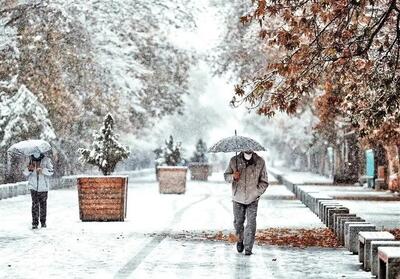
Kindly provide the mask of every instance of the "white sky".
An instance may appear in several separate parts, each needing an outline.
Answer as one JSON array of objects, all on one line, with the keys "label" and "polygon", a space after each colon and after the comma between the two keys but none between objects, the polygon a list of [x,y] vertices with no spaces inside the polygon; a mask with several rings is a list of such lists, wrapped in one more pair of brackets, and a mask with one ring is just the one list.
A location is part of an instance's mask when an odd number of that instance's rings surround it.
[{"label": "white sky", "polygon": [[174,32],[171,36],[172,40],[179,46],[183,48],[193,48],[200,52],[204,52],[216,46],[219,40],[221,33],[221,26],[224,26],[219,23],[218,12],[208,5],[209,1],[205,0],[205,8],[200,7],[202,12],[196,16],[196,21],[197,29],[193,30],[182,30],[179,32]]},{"label": "white sky", "polygon": [[[210,144],[224,137],[233,135],[235,129],[240,130],[240,117],[244,109],[234,109],[230,107],[229,103],[232,97],[234,82],[227,79],[226,77],[212,76],[212,69],[205,61],[201,61],[193,71],[192,79],[193,83],[198,82],[205,84],[205,88],[199,92],[192,89],[190,97],[197,97],[199,105],[213,111],[219,116],[215,121],[214,126],[209,132],[205,139]],[[189,48],[193,48],[201,54],[206,55],[212,48],[216,47],[221,39],[224,25],[219,21],[223,20],[219,16],[218,11],[207,5],[197,17],[197,29],[177,34],[174,39],[179,46]],[[197,81],[195,74],[201,73]],[[203,117],[201,114],[197,117]]]}]

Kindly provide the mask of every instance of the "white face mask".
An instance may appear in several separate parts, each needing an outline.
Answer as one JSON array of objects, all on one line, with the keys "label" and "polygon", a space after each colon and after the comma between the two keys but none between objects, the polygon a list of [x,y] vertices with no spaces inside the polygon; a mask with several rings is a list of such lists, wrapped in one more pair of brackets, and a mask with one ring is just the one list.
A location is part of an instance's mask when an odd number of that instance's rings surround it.
[{"label": "white face mask", "polygon": [[33,154],[34,159],[35,157],[37,160],[40,156],[40,153],[36,152]]},{"label": "white face mask", "polygon": [[252,153],[244,153],[244,157],[246,160],[250,160],[252,157]]}]

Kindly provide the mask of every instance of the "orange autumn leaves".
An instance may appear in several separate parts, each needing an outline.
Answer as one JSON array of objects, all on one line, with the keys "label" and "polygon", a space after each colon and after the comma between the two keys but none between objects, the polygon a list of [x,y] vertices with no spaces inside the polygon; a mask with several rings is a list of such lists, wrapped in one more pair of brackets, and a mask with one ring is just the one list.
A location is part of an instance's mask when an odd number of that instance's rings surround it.
[{"label": "orange autumn leaves", "polygon": [[[339,247],[340,245],[334,233],[328,229],[298,229],[276,228],[271,228],[269,229],[258,230],[256,234],[256,243],[260,245],[267,245],[288,246],[304,248],[309,247]],[[237,242],[237,238],[233,233],[225,234],[219,232],[216,234],[206,238],[212,240],[225,241],[231,243]]]},{"label": "orange autumn leaves", "polygon": [[[240,18],[243,24],[248,24],[253,21],[261,26],[257,36],[261,38],[266,57],[266,66],[254,70],[253,78],[244,78],[235,90],[236,94],[233,103],[237,105],[247,103],[260,114],[271,117],[279,110],[294,115],[305,106],[315,107],[315,114],[321,117],[320,128],[331,127],[333,122],[347,120],[361,137],[369,137],[382,134],[379,140],[387,141],[396,137],[400,119],[399,105],[400,55],[400,10],[394,0],[333,0],[315,1],[259,0],[254,2],[254,11]],[[371,104],[380,102],[388,105],[376,105],[371,108]],[[375,132],[380,129],[380,133]]]}]

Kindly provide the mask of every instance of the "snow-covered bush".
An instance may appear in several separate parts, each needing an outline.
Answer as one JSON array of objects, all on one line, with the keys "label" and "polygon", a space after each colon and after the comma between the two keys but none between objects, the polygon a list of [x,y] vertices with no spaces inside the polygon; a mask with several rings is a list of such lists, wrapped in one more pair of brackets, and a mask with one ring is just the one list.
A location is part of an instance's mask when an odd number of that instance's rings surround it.
[{"label": "snow-covered bush", "polygon": [[7,97],[3,95],[0,88],[0,147],[5,147],[15,142],[32,138],[40,138],[48,140],[54,140],[56,137],[52,124],[49,118],[48,112],[45,106],[39,102],[38,98],[25,86],[21,85],[13,97]]},{"label": "snow-covered bush", "polygon": [[156,165],[160,165],[173,166],[184,165],[185,161],[181,156],[181,143],[174,144],[174,140],[172,135],[170,135],[169,141],[165,141],[165,146],[162,150],[162,153],[159,152],[159,148],[155,150],[156,155],[159,154],[158,158],[156,160]]},{"label": "snow-covered bush", "polygon": [[201,139],[199,139],[196,145],[196,149],[193,154],[193,157],[191,158],[191,162],[203,163],[207,163],[208,162],[208,158],[206,157],[207,147],[205,142]]},{"label": "snow-covered bush", "polygon": [[81,160],[87,163],[97,166],[101,170],[104,175],[110,175],[114,170],[118,162],[128,157],[130,153],[128,147],[123,146],[117,141],[118,135],[114,134],[113,128],[114,124],[113,118],[111,114],[107,114],[104,120],[104,126],[101,128],[99,133],[95,133],[94,136],[95,139],[92,145],[92,149],[86,149],[80,148],[79,151],[81,154]]}]

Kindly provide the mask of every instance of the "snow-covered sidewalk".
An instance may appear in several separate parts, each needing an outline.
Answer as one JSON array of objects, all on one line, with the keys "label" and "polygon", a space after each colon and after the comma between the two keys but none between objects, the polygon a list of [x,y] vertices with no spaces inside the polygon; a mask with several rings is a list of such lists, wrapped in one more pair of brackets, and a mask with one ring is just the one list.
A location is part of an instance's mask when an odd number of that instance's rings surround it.
[{"label": "snow-covered sidewalk", "polygon": [[[183,231],[233,231],[230,192],[230,186],[222,181],[222,174],[216,174],[207,182],[188,182],[186,195],[160,195],[153,175],[138,178],[130,181],[128,197],[128,214],[125,222],[83,222],[79,220],[77,189],[56,190],[49,193],[48,208],[48,228],[34,231],[30,229],[30,197],[26,195],[0,201],[0,278],[200,278],[209,277],[217,274],[222,278],[341,278],[369,278],[369,274],[358,270],[356,256],[350,255],[343,249],[323,249],[317,248],[301,249],[285,247],[254,246],[254,256],[246,257],[236,252],[234,246],[227,243],[170,238],[164,233],[177,234]],[[282,227],[295,228],[321,228],[323,224],[282,185],[272,185],[260,201],[258,219],[258,228]]]},{"label": "snow-covered sidewalk", "polygon": [[268,167],[268,170],[275,175],[280,177],[287,181],[288,182],[295,184],[316,184],[318,185],[331,184],[333,183],[333,179],[317,174],[309,172],[303,172],[293,171],[289,169]]}]

